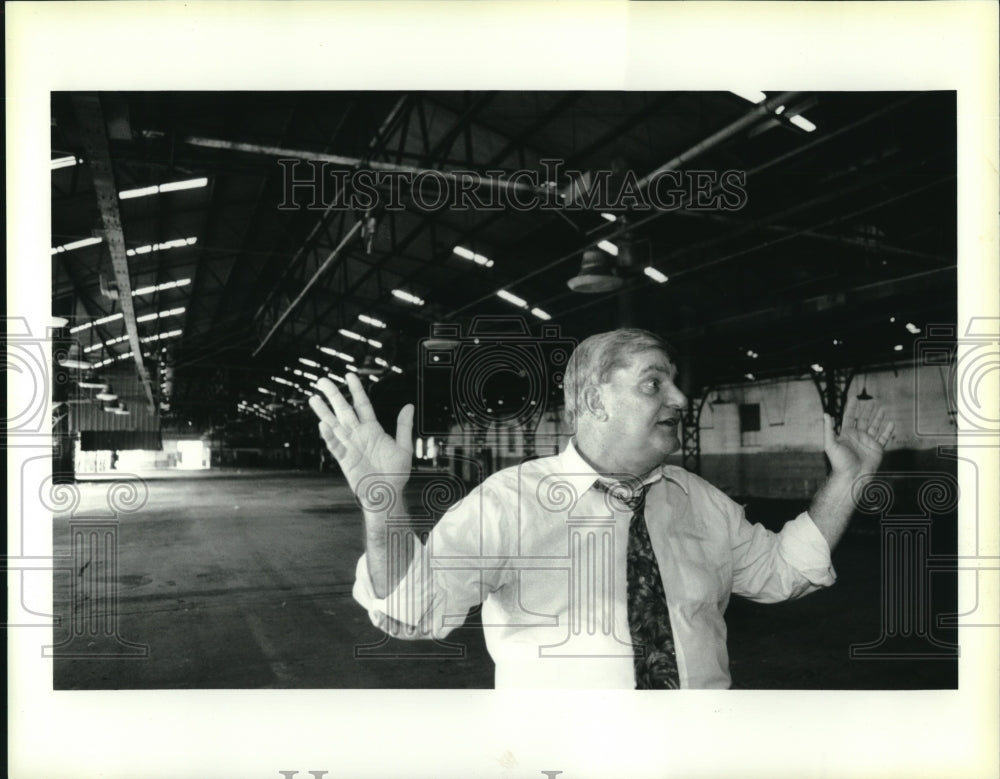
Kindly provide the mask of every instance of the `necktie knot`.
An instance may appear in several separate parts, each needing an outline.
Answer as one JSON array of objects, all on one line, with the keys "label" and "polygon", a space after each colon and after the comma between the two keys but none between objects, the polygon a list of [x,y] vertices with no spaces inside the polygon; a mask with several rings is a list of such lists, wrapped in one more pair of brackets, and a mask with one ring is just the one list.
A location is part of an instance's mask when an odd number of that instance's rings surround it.
[{"label": "necktie knot", "polygon": [[608,494],[634,512],[641,510],[644,505],[646,492],[649,486],[637,483],[632,484],[622,481],[609,483],[598,479],[593,485],[595,489]]}]

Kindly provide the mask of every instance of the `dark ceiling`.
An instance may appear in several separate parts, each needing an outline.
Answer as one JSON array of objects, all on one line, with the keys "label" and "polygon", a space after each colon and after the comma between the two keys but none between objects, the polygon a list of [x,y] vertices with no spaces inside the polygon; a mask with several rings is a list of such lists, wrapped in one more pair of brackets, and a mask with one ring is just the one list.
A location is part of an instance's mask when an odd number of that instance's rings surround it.
[{"label": "dark ceiling", "polygon": [[[166,417],[216,426],[235,415],[239,400],[261,401],[260,385],[281,397],[301,396],[271,376],[299,381],[300,356],[336,370],[344,364],[317,351],[320,345],[350,354],[360,366],[368,354],[404,369],[401,375],[382,368],[372,396],[389,404],[417,392],[419,343],[436,323],[457,323],[467,332],[474,317],[523,315],[536,336],[544,322],[495,295],[503,288],[547,312],[563,337],[575,339],[625,323],[657,330],[674,342],[690,393],[733,380],[805,373],[813,363],[861,367],[906,359],[915,337],[903,325],[956,321],[956,108],[954,93],[770,93],[762,105],[728,92],[280,92],[150,92],[52,95],[52,157],[77,156],[83,163],[52,171],[52,246],[102,234],[102,243],[53,254],[53,311],[76,327],[123,310],[105,290],[115,287],[115,243],[107,234],[117,215],[125,249],[195,237],[193,244],[118,257],[132,291],[188,278],[189,284],[133,297],[136,316],[185,309],[134,325],[140,339],[181,330],[159,341],[143,364],[172,366],[169,398],[155,380],[150,391]],[[519,170],[545,173],[543,160],[560,160],[562,170],[538,178],[566,194],[575,172],[608,172],[613,188],[667,166],[685,186],[698,180],[705,201],[616,209],[614,223],[593,210],[511,204],[512,184],[499,184],[506,208],[428,208],[439,178],[424,176],[423,184],[380,189],[371,209],[332,203],[342,171],[471,171],[500,180]],[[605,238],[619,247],[620,290],[597,295],[570,291],[566,281],[579,273],[582,252]],[[129,352],[125,316],[75,333],[84,346],[119,341],[87,353],[92,363]],[[206,176],[208,186],[116,201],[100,193],[127,190]],[[326,192],[287,187],[289,176],[321,175]],[[456,244],[490,258],[489,268],[454,254]],[[342,327],[380,341],[381,350],[343,336]],[[392,296],[400,288],[426,301],[417,307]],[[734,170],[726,198],[720,199],[720,175]],[[649,264],[670,278],[659,284],[642,271]],[[385,330],[358,322],[362,313],[385,322]],[[798,113],[816,126],[810,132],[791,121]],[[401,208],[387,208],[394,192]]]}]

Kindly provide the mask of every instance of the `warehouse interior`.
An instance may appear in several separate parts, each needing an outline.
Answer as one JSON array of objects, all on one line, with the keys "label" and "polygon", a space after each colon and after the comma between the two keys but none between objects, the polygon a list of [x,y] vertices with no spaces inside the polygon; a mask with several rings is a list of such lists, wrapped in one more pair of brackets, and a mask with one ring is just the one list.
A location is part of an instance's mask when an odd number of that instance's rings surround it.
[{"label": "warehouse interior", "polygon": [[[929,689],[957,687],[957,427],[964,424],[956,399],[957,290],[956,101],[952,92],[169,92],[52,94],[53,455],[35,463],[64,492],[52,500],[54,551],[72,562],[54,573],[55,689],[492,687],[492,670],[475,614],[445,641],[415,644],[382,637],[350,595],[363,537],[358,505],[323,447],[307,400],[319,376],[362,376],[380,420],[390,426],[403,403],[417,403],[413,500],[438,485],[466,491],[497,469],[561,450],[572,434],[562,415],[560,367],[574,342],[620,325],[652,329],[670,340],[688,404],[677,461],[745,504],[749,518],[776,529],[802,509],[826,474],[820,415],[839,416],[849,398],[888,405],[897,427],[883,466],[884,494],[871,496],[834,555],[839,581],[831,590],[775,607],[734,601],[727,614],[734,687],[763,689]],[[904,553],[908,579],[888,578]]]}]

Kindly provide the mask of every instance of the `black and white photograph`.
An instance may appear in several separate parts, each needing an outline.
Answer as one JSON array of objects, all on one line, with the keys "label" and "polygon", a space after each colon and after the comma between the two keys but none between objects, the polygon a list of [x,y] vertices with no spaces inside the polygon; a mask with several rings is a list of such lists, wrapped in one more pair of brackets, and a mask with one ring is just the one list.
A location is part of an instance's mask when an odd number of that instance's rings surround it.
[{"label": "black and white photograph", "polygon": [[[628,79],[573,78],[547,55],[534,85],[522,60],[511,79],[453,73],[493,44],[454,49],[438,79],[373,42],[367,56],[395,63],[396,73],[296,73],[278,82],[240,46],[232,63],[197,50],[212,75],[108,78],[37,66],[44,87],[14,91],[6,109],[44,120],[45,138],[33,137],[24,198],[45,207],[24,230],[12,216],[5,370],[12,384],[4,441],[14,496],[8,510],[11,662],[32,666],[40,705],[60,710],[65,727],[24,737],[34,745],[86,726],[100,731],[78,759],[18,751],[17,776],[406,776],[811,775],[823,769],[817,750],[855,729],[877,772],[893,773],[888,753],[922,757],[928,776],[990,776],[990,737],[947,720],[996,685],[995,479],[999,383],[995,215],[977,222],[997,192],[982,192],[983,141],[997,132],[970,120],[984,86],[959,78],[811,78],[722,55],[709,80],[659,72],[645,45],[656,37],[629,16]],[[265,4],[239,23],[211,3],[203,18],[168,2],[160,17],[203,47],[232,27],[265,38],[278,17],[303,25],[313,7],[282,17]],[[798,734],[788,758],[715,756],[720,727],[737,752],[781,727]],[[302,61],[349,61],[306,31]],[[329,5],[318,16],[360,30],[364,14]],[[531,24],[525,9],[496,4],[497,25]],[[577,19],[591,53],[600,15],[593,4]],[[38,718],[9,705],[11,744]],[[167,40],[128,15],[145,4],[122,4],[138,41]],[[186,739],[194,744],[145,774],[138,766]],[[861,755],[844,753],[838,775],[869,775]],[[48,262],[23,262],[18,246],[50,247]],[[481,18],[459,3],[463,34]],[[139,753],[103,760],[124,739]],[[416,20],[419,3],[383,5]],[[962,30],[982,6],[960,3]],[[83,714],[94,700],[110,725]],[[433,746],[447,732],[462,744]]]}]

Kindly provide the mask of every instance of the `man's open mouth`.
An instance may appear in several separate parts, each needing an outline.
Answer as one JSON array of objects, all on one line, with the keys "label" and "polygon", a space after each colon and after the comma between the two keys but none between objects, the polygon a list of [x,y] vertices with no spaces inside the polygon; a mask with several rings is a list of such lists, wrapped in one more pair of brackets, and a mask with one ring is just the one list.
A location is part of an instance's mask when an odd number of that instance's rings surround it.
[{"label": "man's open mouth", "polygon": [[674,417],[658,421],[657,424],[660,425],[674,427],[678,424],[678,418]]}]

